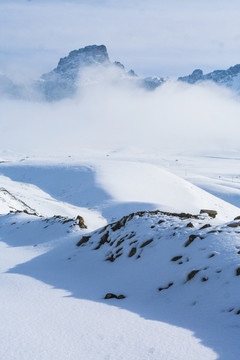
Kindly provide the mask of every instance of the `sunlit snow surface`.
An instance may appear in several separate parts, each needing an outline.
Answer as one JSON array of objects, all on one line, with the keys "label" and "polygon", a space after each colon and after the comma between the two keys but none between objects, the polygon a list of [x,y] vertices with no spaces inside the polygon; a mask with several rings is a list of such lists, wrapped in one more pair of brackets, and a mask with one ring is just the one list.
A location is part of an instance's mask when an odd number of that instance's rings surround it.
[{"label": "sunlit snow surface", "polygon": [[[1,338],[0,355],[4,360],[33,359],[135,359],[177,359],[211,359],[234,360],[238,358],[239,348],[238,344],[240,319],[239,284],[240,278],[235,275],[240,262],[240,241],[238,229],[227,226],[236,216],[240,215],[236,159],[212,160],[207,157],[193,157],[135,154],[131,156],[117,153],[86,153],[80,158],[23,158],[1,154],[0,175],[0,239],[0,280],[1,288],[0,297],[1,311],[0,334]],[[98,250],[94,250],[108,228],[99,233],[103,227],[133,212],[158,209],[166,211],[198,214],[201,208],[217,210],[219,215],[213,220],[205,215],[198,219],[181,219],[177,217],[151,213],[134,217],[116,231],[109,230],[112,245],[106,241]],[[78,215],[82,215],[89,229],[79,229],[74,218]],[[41,216],[29,215],[21,212],[8,214],[9,211],[24,210],[25,205]],[[103,299],[108,292],[125,295],[126,299]],[[77,248],[77,242],[89,233],[94,234],[86,243]],[[122,247],[121,255],[112,262],[105,259]],[[191,234],[200,235],[191,244],[185,247],[186,242]],[[188,274],[194,269],[199,271],[190,281],[186,281]],[[173,281],[173,286],[159,292],[159,287],[166,287]],[[131,247],[136,247],[136,253],[129,258]],[[170,260],[176,256],[183,256],[177,262]],[[151,243],[141,248],[142,243],[152,239]],[[206,223],[212,227],[199,230]],[[123,238],[122,244],[117,247],[117,242]],[[65,223],[66,217],[74,219]],[[52,217],[59,214],[65,218]],[[190,221],[194,227],[187,226]],[[203,190],[191,183],[201,186]],[[203,276],[209,280],[202,281]]]}]

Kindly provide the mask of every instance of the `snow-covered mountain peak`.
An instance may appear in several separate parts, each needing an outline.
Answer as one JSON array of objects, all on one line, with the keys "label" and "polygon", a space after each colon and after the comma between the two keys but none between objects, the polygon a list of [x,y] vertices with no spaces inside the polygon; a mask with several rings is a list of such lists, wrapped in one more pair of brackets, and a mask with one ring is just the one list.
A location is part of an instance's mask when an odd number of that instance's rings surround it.
[{"label": "snow-covered mountain peak", "polygon": [[102,64],[106,63],[106,65],[110,63],[106,46],[104,45],[91,45],[80,49],[71,51],[68,56],[60,59],[57,66],[54,70],[47,74],[42,75],[42,79],[48,80],[57,75],[63,78],[70,80],[74,80],[77,78],[80,68],[87,66]]},{"label": "snow-covered mountain peak", "polygon": [[212,81],[217,84],[226,86],[234,90],[240,91],[240,64],[238,64],[230,67],[226,70],[215,70],[212,72],[203,75],[203,71],[199,69],[194,70],[191,74],[186,76],[180,77],[177,79],[180,81],[186,82],[190,84],[194,84],[198,82],[205,81]]}]

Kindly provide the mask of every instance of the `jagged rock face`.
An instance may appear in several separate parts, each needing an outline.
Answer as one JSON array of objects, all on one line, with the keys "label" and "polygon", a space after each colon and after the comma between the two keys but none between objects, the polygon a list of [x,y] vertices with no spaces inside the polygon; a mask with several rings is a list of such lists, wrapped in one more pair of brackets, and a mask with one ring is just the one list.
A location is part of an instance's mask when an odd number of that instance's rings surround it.
[{"label": "jagged rock face", "polygon": [[143,79],[142,83],[143,87],[149,90],[154,90],[158,87],[162,85],[162,84],[166,82],[166,79],[161,77],[147,77]]},{"label": "jagged rock face", "polygon": [[79,71],[84,68],[94,65],[103,66],[115,66],[123,73],[123,78],[130,78],[139,86],[149,90],[153,90],[167,81],[163,78],[157,77],[148,77],[144,79],[139,79],[133,69],[127,72],[123,64],[117,61],[110,62],[106,46],[102,45],[92,45],[78,50],[71,51],[67,57],[61,58],[56,68],[52,71],[41,76],[42,81],[38,85],[40,90],[44,95],[47,100],[59,100],[66,97],[70,97],[74,95],[77,89],[76,80],[78,79]]},{"label": "jagged rock face", "polygon": [[240,64],[233,66],[226,70],[216,70],[210,73],[204,75],[202,70],[198,69],[194,70],[192,74],[187,76],[177,78],[179,82],[180,81],[186,82],[190,84],[194,84],[198,82],[205,81],[212,81],[220,85],[223,85],[238,91],[240,90]]},{"label": "jagged rock face", "polygon": [[109,63],[109,59],[106,47],[104,45],[96,46],[98,45],[93,45],[77,50],[71,51],[67,57],[61,58],[59,62],[57,67],[51,72],[47,74],[42,75],[42,78],[46,80],[60,76],[62,78],[66,80],[76,80],[80,68],[88,66]]},{"label": "jagged rock face", "polygon": [[122,63],[117,61],[111,62],[108,55],[107,49],[105,45],[91,45],[80,49],[71,51],[68,56],[60,59],[56,68],[48,73],[42,75],[40,80],[36,81],[31,84],[30,89],[25,89],[25,87],[14,84],[11,80],[4,76],[0,75],[0,94],[8,97],[25,99],[32,98],[36,100],[43,99],[50,101],[60,100],[64,98],[71,98],[76,93],[78,76],[81,69],[92,66],[106,66],[119,68],[119,76],[123,82],[126,79],[133,81],[136,85],[144,88],[148,90],[154,90],[165,82],[166,79],[159,77],[138,78],[135,72],[131,68],[128,72]]},{"label": "jagged rock face", "polygon": [[71,51],[67,57],[61,58],[59,62],[57,67],[52,71],[46,74],[43,74],[41,78],[43,82],[39,82],[39,87],[40,91],[44,93],[46,100],[59,100],[63,98],[73,96],[76,90],[76,82],[80,69],[90,66],[95,65],[101,65],[105,64],[109,65],[110,63],[106,47],[103,45],[90,45],[92,46],[87,46],[78,50]]}]

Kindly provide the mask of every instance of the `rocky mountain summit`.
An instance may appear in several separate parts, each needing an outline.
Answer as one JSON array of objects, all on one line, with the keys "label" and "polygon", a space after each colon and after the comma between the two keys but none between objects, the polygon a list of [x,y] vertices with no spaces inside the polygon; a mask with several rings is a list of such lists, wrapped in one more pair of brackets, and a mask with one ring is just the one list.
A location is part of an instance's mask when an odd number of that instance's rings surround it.
[{"label": "rocky mountain summit", "polygon": [[[135,85],[150,91],[154,90],[169,80],[167,78],[156,76],[151,76],[144,78],[139,77],[133,69],[126,70],[124,65],[118,61],[110,61],[107,49],[105,45],[90,45],[79,49],[71,51],[68,55],[60,59],[56,67],[51,71],[41,76],[40,80],[35,81],[27,85],[16,84],[10,79],[4,75],[0,75],[0,96],[15,99],[56,101],[65,98],[70,98],[76,94],[79,84],[81,84],[81,80],[79,76],[82,70],[93,67],[99,67],[103,69],[110,68],[117,68],[119,71],[119,81],[132,81]],[[177,81],[193,84],[209,81],[221,86],[225,86],[240,94],[240,64],[231,67],[226,70],[216,70],[205,75],[201,69],[195,69],[190,75],[179,77]]]},{"label": "rocky mountain summit", "polygon": [[87,46],[78,50],[71,51],[68,56],[60,59],[56,68],[47,74],[43,74],[39,83],[39,87],[45,96],[47,100],[58,100],[65,97],[71,97],[75,93],[77,89],[77,85],[76,83],[78,76],[80,70],[86,67],[93,66],[93,65],[98,66],[98,65],[109,66],[110,63],[106,47],[103,45],[97,46],[96,44],[91,46]]},{"label": "rocky mountain summit", "polygon": [[111,62],[108,55],[107,49],[105,45],[91,45],[77,50],[71,51],[68,56],[61,58],[56,68],[47,74],[42,75],[39,85],[47,100],[58,100],[65,97],[71,97],[77,91],[77,83],[80,71],[86,68],[93,66],[116,67],[122,72],[123,78],[128,78],[132,81],[136,82],[138,85],[147,89],[152,90],[162,84],[165,80],[159,77],[148,77],[144,79],[139,78],[133,70],[126,71],[124,65],[118,61]]},{"label": "rocky mountain summit", "polygon": [[197,69],[193,71],[191,75],[180,77],[179,76],[178,81],[186,82],[190,84],[194,84],[199,82],[208,81],[212,81],[217,84],[225,86],[234,90],[238,92],[240,91],[240,64],[231,67],[226,70],[216,70],[212,72],[203,75],[203,71],[201,69]]}]

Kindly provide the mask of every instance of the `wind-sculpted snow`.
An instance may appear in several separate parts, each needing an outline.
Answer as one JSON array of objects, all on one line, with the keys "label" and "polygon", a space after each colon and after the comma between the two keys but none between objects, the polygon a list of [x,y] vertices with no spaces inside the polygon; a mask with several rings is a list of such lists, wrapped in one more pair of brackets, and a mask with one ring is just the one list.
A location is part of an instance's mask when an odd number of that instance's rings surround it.
[{"label": "wind-sculpted snow", "polygon": [[[238,353],[238,330],[240,318],[239,294],[240,268],[239,264],[240,248],[239,236],[240,224],[239,219],[217,226],[213,224],[215,220],[204,214],[198,215],[169,213],[158,211],[143,211],[127,215],[118,221],[90,233],[86,228],[80,228],[77,219],[60,216],[44,217],[18,212],[0,216],[1,260],[2,308],[8,313],[14,313],[17,300],[17,312],[23,314],[24,318],[19,322],[18,315],[14,319],[15,327],[2,318],[3,336],[11,331],[15,340],[11,345],[16,359],[20,359],[21,351],[25,351],[25,355],[34,354],[34,359],[41,359],[40,355],[43,343],[49,354],[60,340],[66,341],[66,334],[71,333],[71,345],[69,358],[74,359],[79,351],[87,358],[92,354],[92,345],[104,344],[100,349],[99,359],[104,359],[109,352],[118,360],[123,352],[125,357],[130,350],[133,357],[143,360],[147,359],[166,358],[171,354],[170,359],[215,360],[219,354],[219,359],[235,360]],[[88,335],[94,331],[94,337],[91,341],[91,349],[87,347],[86,330]],[[65,354],[64,346],[50,357],[57,360],[57,353]],[[171,351],[172,340],[179,349],[178,353]],[[124,322],[126,327],[126,338],[121,335]],[[31,344],[35,337],[40,340],[32,348]],[[188,330],[193,331],[194,336],[187,338]],[[3,346],[0,351],[9,354],[9,350]],[[44,337],[49,331],[54,336]],[[56,327],[56,319],[61,319],[60,323]],[[122,353],[116,351],[115,342]],[[74,332],[78,333],[76,338],[72,336]],[[151,351],[145,346],[151,344]],[[200,337],[201,342],[193,343]],[[168,336],[168,327],[172,329]],[[36,321],[39,327],[34,328]],[[139,332],[137,326],[142,326]]]},{"label": "wind-sculpted snow", "polygon": [[[240,314],[239,294],[237,290],[239,288],[240,274],[240,217],[229,223],[217,226],[212,223],[212,218],[204,214],[199,215],[166,213],[159,211],[133,213],[124,217],[117,222],[108,225],[101,229],[81,238],[77,244],[82,252],[89,250],[94,251],[100,251],[99,255],[102,260],[113,264],[109,268],[110,273],[114,272],[115,263],[119,263],[118,269],[122,267],[122,276],[119,280],[119,290],[127,297],[132,297],[138,290],[144,291],[144,286],[147,293],[151,292],[154,297],[158,291],[160,304],[163,300],[162,296],[167,296],[173,300],[177,298],[183,303],[193,306],[202,308],[202,311],[210,312],[229,313],[229,316]],[[109,293],[114,293],[118,286],[117,281],[113,289],[109,288]],[[136,269],[141,278],[144,272],[143,282],[136,278]],[[124,269],[127,263],[129,271],[125,274]],[[129,282],[133,283],[133,289],[129,288]]]}]

